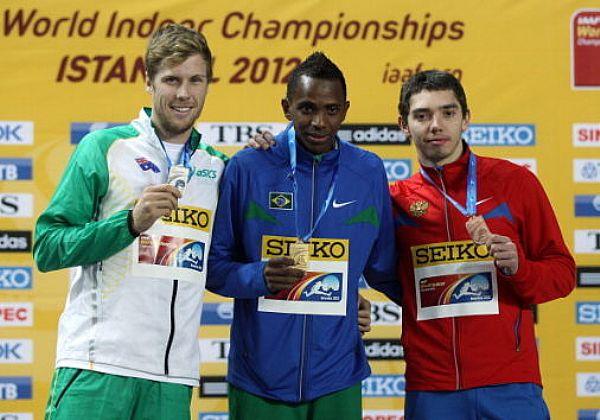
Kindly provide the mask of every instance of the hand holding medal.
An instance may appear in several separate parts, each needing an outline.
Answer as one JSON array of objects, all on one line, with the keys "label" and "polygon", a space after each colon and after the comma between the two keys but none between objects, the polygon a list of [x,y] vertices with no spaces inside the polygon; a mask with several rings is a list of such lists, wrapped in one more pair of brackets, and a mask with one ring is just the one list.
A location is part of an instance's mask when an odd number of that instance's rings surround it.
[{"label": "hand holding medal", "polygon": [[504,236],[491,233],[485,221],[482,216],[472,216],[467,220],[466,225],[467,230],[471,238],[476,244],[481,245],[485,244],[490,251],[490,255],[494,258],[496,266],[505,275],[514,275],[518,269],[518,255],[516,246],[509,237]]}]

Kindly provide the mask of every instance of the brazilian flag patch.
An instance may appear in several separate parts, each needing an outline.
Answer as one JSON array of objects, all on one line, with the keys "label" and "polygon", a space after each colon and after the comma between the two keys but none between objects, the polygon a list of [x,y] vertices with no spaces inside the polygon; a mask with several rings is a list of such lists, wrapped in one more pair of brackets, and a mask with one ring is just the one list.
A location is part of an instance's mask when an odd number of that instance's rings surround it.
[{"label": "brazilian flag patch", "polygon": [[293,210],[293,193],[289,192],[269,192],[269,209],[280,210]]}]

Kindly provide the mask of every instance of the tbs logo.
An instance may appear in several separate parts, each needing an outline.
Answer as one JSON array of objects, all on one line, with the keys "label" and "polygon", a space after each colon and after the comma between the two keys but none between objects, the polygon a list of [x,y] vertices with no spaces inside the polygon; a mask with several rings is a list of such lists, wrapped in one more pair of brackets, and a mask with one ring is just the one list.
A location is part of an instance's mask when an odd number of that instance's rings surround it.
[{"label": "tbs logo", "polygon": [[33,341],[30,339],[0,339],[0,364],[21,364],[32,363],[33,359]]},{"label": "tbs logo", "polygon": [[268,131],[275,134],[286,129],[286,124],[271,122],[263,122],[259,123],[251,122],[239,122],[235,123],[217,122],[202,122],[197,125],[198,129],[203,135],[203,140],[209,144],[218,145],[242,145],[248,142],[248,140],[256,134],[261,132]]},{"label": "tbs logo", "polygon": [[125,124],[123,123],[97,122],[75,122],[71,123],[70,132],[71,136],[70,143],[75,145],[79,143],[86,135],[92,132],[103,129],[111,128]]},{"label": "tbs logo", "polygon": [[16,377],[0,377],[0,400],[7,400],[30,399],[32,398],[32,378],[30,377],[14,376]]},{"label": "tbs logo", "polygon": [[32,289],[32,269],[29,267],[8,267],[0,267],[0,290],[5,289]]},{"label": "tbs logo", "polygon": [[371,375],[371,376],[362,381],[362,397],[405,397],[405,380],[404,375]]},{"label": "tbs logo", "polygon": [[32,180],[32,160],[24,158],[5,158],[0,160],[0,180],[10,181],[25,180]]},{"label": "tbs logo", "polygon": [[199,339],[201,359],[201,363],[205,363],[226,362],[229,354],[230,344],[230,339],[220,339],[217,338],[213,339]]},{"label": "tbs logo", "polygon": [[26,193],[7,193],[3,194],[0,194],[0,217],[21,218],[32,217],[33,213],[33,195]]},{"label": "tbs logo", "polygon": [[389,182],[406,179],[412,175],[411,163],[411,159],[400,159],[396,160],[387,159],[383,160],[383,161],[386,172],[387,177]]},{"label": "tbs logo", "polygon": [[394,303],[388,302],[375,301],[371,303],[371,315],[372,325],[396,325],[400,326],[402,317],[402,311],[400,307]]},{"label": "tbs logo", "polygon": [[535,125],[529,124],[471,124],[464,134],[466,141],[472,146],[534,146],[536,142],[536,132]]},{"label": "tbs logo", "polygon": [[34,126],[32,121],[0,121],[0,145],[29,145],[33,144],[34,132]]}]

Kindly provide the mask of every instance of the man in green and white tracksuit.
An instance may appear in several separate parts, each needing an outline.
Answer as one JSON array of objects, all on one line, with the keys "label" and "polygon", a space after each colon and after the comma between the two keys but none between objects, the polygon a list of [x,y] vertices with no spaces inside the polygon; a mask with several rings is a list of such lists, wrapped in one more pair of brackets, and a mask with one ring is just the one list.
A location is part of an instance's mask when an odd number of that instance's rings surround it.
[{"label": "man in green and white tracksuit", "polygon": [[199,348],[196,338],[201,311],[213,219],[218,197],[218,185],[226,160],[225,156],[202,143],[193,126],[202,109],[211,75],[211,54],[203,35],[178,25],[171,25],[161,29],[151,38],[146,55],[147,89],[152,94],[153,108],[144,108],[130,125],[97,131],[86,136],[78,146],[49,205],[37,221],[34,257],[41,272],[74,266],[68,298],[59,322],[56,368],[46,414],[49,419],[93,418],[97,419],[188,418],[192,386],[198,385]]}]

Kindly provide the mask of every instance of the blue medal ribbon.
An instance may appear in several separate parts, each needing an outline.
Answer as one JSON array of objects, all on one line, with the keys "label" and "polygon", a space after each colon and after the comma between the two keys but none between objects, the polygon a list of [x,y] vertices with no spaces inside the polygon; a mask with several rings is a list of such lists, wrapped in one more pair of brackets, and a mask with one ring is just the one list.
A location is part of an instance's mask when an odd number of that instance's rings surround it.
[{"label": "blue medal ribbon", "polygon": [[[176,166],[183,166],[188,169],[188,182],[193,174],[193,168],[190,162],[192,153],[190,140],[188,139],[185,144]],[[168,172],[172,169],[173,164],[167,152],[163,142],[160,138],[159,142],[165,154],[166,160],[167,160]]]},{"label": "blue medal ribbon", "polygon": [[467,186],[466,208],[451,197],[434,182],[426,171],[422,167],[420,170],[421,175],[431,184],[462,214],[466,217],[474,216],[476,214],[477,192],[477,161],[476,156],[472,153],[470,153],[468,165],[467,180]]},{"label": "blue medal ribbon", "polygon": [[[327,195],[326,199],[321,208],[316,220],[309,232],[301,237],[298,222],[298,207],[296,206],[295,216],[296,232],[296,236],[304,242],[308,244],[319,223],[329,207],[332,200],[335,187],[337,181],[339,165],[339,155],[335,166],[334,173]],[[294,194],[294,196],[298,197],[298,186],[296,178],[297,158],[295,131],[292,123],[291,122],[287,133],[290,158],[290,165]]]}]

